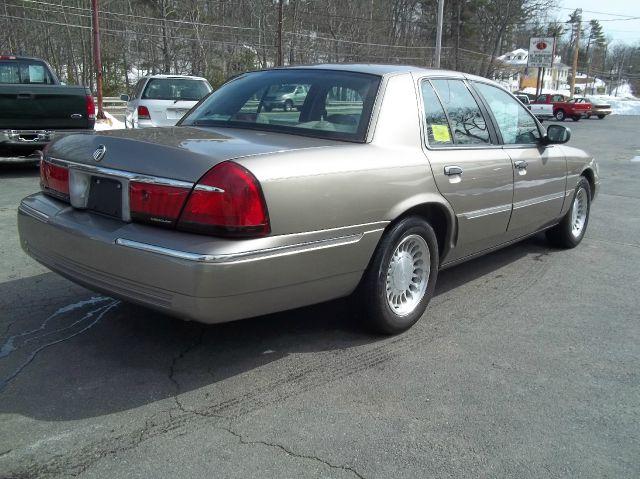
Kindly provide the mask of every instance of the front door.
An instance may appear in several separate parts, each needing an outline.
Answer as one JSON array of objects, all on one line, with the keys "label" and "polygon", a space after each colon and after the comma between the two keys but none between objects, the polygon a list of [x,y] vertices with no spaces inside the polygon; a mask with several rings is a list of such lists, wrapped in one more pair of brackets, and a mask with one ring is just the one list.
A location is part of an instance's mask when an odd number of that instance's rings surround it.
[{"label": "front door", "polygon": [[457,244],[444,262],[450,262],[490,248],[504,242],[512,207],[513,189],[513,171],[510,156],[496,142],[496,138],[490,128],[483,112],[464,81],[459,79],[422,80],[421,89],[424,108],[425,130],[428,146],[427,154],[438,189],[451,205],[456,214],[458,225]]},{"label": "front door", "polygon": [[556,145],[543,145],[541,141],[542,135],[538,124],[528,110],[504,90],[482,82],[473,82],[474,87],[486,102],[496,122],[506,152],[512,160],[514,168],[514,185],[513,210],[508,229],[508,238],[512,239],[532,233],[552,223],[560,216],[565,196],[566,182],[566,160],[561,148]]}]

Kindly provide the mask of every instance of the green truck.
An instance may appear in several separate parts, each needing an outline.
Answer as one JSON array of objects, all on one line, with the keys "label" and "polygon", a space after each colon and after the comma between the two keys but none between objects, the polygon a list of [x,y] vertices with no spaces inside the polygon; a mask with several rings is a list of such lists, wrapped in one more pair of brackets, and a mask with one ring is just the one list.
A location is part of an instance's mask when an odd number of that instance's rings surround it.
[{"label": "green truck", "polygon": [[39,160],[42,149],[54,138],[73,132],[92,131],[95,123],[95,106],[89,88],[82,86],[69,86],[62,84],[45,61],[35,58],[7,55],[0,55],[0,163],[15,162],[30,162]]}]

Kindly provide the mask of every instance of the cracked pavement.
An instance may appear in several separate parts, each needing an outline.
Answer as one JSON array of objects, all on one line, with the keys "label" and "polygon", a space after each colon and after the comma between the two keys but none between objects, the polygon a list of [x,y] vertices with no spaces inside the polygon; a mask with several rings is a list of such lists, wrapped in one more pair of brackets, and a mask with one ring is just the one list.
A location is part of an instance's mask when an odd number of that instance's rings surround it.
[{"label": "cracked pavement", "polygon": [[362,332],[344,300],[214,327],[187,323],[88,291],[44,269],[20,251],[14,220],[19,199],[38,189],[38,172],[32,167],[0,167],[0,419],[0,477],[161,478],[205,477],[272,478],[553,477],[640,477],[640,302],[640,164],[628,161],[640,153],[640,117],[614,117],[568,124],[574,133],[571,144],[588,150],[600,160],[602,185],[583,245],[571,251],[554,250],[538,237],[440,273],[436,295],[424,318],[409,332],[393,338],[372,337]]}]

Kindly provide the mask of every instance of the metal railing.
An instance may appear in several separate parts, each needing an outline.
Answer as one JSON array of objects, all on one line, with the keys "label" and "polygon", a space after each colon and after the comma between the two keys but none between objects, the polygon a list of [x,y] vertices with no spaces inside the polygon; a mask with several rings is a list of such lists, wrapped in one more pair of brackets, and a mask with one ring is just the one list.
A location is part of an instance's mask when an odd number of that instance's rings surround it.
[{"label": "metal railing", "polygon": [[[126,109],[126,102],[122,101],[119,97],[103,97],[103,108],[114,116],[118,114],[123,116]],[[96,103],[96,109],[97,107],[97,99],[98,98],[94,97],[94,103]]]}]

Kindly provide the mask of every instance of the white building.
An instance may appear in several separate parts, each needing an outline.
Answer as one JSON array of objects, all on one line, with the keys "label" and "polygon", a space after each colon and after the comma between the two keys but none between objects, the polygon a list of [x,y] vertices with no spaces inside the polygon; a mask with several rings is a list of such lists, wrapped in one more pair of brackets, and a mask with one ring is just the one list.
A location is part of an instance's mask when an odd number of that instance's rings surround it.
[{"label": "white building", "polygon": [[[522,90],[528,87],[536,87],[538,72],[538,68],[530,68],[527,66],[528,58],[528,50],[520,48],[496,57],[496,67],[493,78],[496,81],[512,91]],[[562,63],[560,56],[555,56],[552,68],[545,68],[542,80],[542,88],[552,90],[557,90],[567,83],[570,70],[568,66]]]}]

